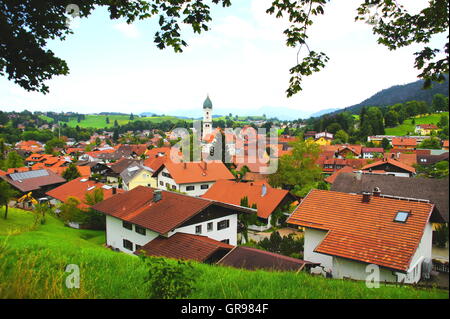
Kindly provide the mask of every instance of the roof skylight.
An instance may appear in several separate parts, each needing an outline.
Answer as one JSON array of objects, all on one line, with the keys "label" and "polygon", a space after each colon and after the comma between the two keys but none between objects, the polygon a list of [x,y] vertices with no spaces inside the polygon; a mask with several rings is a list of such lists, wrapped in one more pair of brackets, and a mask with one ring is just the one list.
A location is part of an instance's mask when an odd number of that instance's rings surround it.
[{"label": "roof skylight", "polygon": [[407,220],[410,214],[409,212],[405,212],[399,211],[396,216],[394,220],[394,221],[399,222],[405,223]]}]

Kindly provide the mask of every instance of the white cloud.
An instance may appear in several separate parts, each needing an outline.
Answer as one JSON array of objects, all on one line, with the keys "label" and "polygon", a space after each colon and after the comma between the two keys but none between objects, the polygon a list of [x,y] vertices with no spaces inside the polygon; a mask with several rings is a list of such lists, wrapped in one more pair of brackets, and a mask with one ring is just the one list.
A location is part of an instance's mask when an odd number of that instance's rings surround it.
[{"label": "white cloud", "polygon": [[125,36],[129,38],[139,38],[140,36],[139,30],[137,28],[135,24],[128,24],[125,22],[120,22],[122,23],[117,23],[113,25],[113,28],[117,30]]}]

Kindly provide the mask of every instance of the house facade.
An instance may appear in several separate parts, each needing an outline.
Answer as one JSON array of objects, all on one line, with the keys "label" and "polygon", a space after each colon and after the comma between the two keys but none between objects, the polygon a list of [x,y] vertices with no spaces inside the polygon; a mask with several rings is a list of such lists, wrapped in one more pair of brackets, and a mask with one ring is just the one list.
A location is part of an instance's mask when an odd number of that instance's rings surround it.
[{"label": "house facade", "polygon": [[91,207],[106,215],[106,244],[115,249],[131,254],[138,250],[146,244],[159,236],[169,238],[177,233],[183,233],[204,236],[231,245],[237,245],[238,213],[248,213],[252,210],[219,202],[146,187],[138,186],[132,190],[112,197]]},{"label": "house facade", "polygon": [[434,205],[426,201],[385,196],[376,191],[374,193],[350,194],[331,191],[312,190],[305,198],[288,219],[289,224],[305,227],[304,259],[321,265],[311,269],[311,273],[327,274],[334,278],[342,279],[347,278],[358,280],[366,280],[370,272],[369,264],[379,271],[377,281],[384,282],[393,282],[416,283],[421,279],[431,262],[432,238],[432,226],[429,218],[439,213]]},{"label": "house facade", "polygon": [[225,179],[230,180],[235,178],[222,162],[204,162],[174,163],[168,159],[166,162],[162,163],[158,169],[156,169],[152,176],[157,178],[157,187],[160,189],[167,189],[182,192],[192,196],[200,196],[207,192],[210,187],[218,180]]}]

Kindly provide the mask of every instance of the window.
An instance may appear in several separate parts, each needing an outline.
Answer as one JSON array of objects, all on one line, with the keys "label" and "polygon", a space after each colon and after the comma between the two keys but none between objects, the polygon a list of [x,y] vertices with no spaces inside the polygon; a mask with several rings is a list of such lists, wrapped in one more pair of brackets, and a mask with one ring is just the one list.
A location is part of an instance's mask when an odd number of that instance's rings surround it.
[{"label": "window", "polygon": [[136,225],[135,227],[135,231],[138,233],[142,235],[146,235],[146,229],[142,227]]},{"label": "window", "polygon": [[203,226],[199,225],[195,227],[195,233],[197,234],[201,234],[202,232],[202,227]]},{"label": "window", "polygon": [[159,182],[160,186],[164,186],[164,185],[163,181],[161,181]]},{"label": "window", "polygon": [[201,189],[208,189],[209,187],[209,185],[207,184],[203,184],[205,185],[201,185]]},{"label": "window", "polygon": [[123,247],[131,251],[133,250],[133,243],[131,241],[124,239],[123,240]]},{"label": "window", "polygon": [[141,245],[137,245],[136,243],[135,247],[135,251],[139,251],[142,247]]},{"label": "window", "polygon": [[170,188],[171,185],[168,183],[165,184],[165,185],[167,189],[171,189]]},{"label": "window", "polygon": [[162,172],[162,176],[169,178],[172,178],[170,174],[165,172]]},{"label": "window", "polygon": [[213,231],[213,222],[209,222],[207,225],[207,230],[208,232]]},{"label": "window", "polygon": [[396,216],[394,220],[394,221],[404,223],[406,222],[408,218],[410,213],[409,212],[405,212],[399,211]]},{"label": "window", "polygon": [[195,188],[195,186],[186,186],[186,191],[193,191]]},{"label": "window", "polygon": [[172,185],[172,189],[175,190],[176,190],[176,185]]},{"label": "window", "polygon": [[225,239],[225,240],[220,241],[227,244],[229,244],[229,239]]},{"label": "window", "polygon": [[220,230],[225,229],[229,227],[229,220],[223,220],[217,223],[217,230]]},{"label": "window", "polygon": [[125,228],[129,230],[132,230],[132,224],[127,222],[123,221],[123,228]]}]

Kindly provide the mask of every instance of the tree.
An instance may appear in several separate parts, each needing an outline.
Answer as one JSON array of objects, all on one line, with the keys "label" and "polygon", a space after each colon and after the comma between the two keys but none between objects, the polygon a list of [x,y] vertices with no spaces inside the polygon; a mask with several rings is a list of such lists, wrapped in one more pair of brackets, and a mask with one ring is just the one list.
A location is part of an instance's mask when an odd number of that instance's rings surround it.
[{"label": "tree", "polygon": [[431,137],[426,139],[425,139],[420,143],[418,148],[425,149],[441,149],[441,143],[439,139],[435,137]]},{"label": "tree", "polygon": [[[248,242],[248,226],[253,225],[257,224],[258,220],[257,218],[257,214],[249,213],[243,213],[238,215],[238,220],[240,224],[242,234],[245,240],[245,242]],[[240,199],[240,206],[245,207],[250,207],[249,204],[247,195]]]},{"label": "tree", "polygon": [[[0,75],[5,75],[26,90],[47,93],[49,88],[43,83],[57,75],[66,75],[70,71],[66,63],[47,48],[47,42],[51,39],[65,40],[66,36],[72,33],[65,14],[78,14],[82,18],[89,16],[95,7],[103,6],[109,10],[111,19],[125,18],[127,23],[159,16],[159,27],[153,39],[159,49],[163,49],[169,46],[176,52],[182,52],[187,43],[182,39],[180,23],[191,26],[195,34],[209,29],[207,23],[211,21],[210,7],[203,0],[193,1],[186,0],[170,1],[149,0],[145,1],[132,1],[72,0],[70,8],[66,2],[46,1],[45,3],[13,0],[3,0],[0,6],[0,23],[2,27],[2,44],[0,48]],[[430,48],[428,43],[433,35],[446,32],[449,26],[448,17],[448,0],[430,0],[428,7],[416,14],[410,14],[394,0],[364,0],[358,8],[355,20],[363,20],[372,26],[373,33],[378,36],[377,42],[393,50],[414,44],[424,44],[422,50],[415,53],[415,66],[420,72],[419,77],[425,79],[424,87],[430,87],[432,81],[444,81],[444,73],[448,73],[448,59],[449,45],[447,41],[444,48]],[[279,18],[287,17],[291,25],[284,31],[287,47],[298,47],[295,65],[289,70],[291,77],[286,93],[289,97],[301,91],[303,78],[323,69],[329,58],[325,53],[313,49],[308,42],[308,27],[313,24],[313,17],[323,15],[325,11],[326,0],[302,0],[296,1],[274,0],[266,12]],[[231,6],[231,0],[212,0],[213,5]],[[305,54],[302,49],[307,50]]]},{"label": "tree", "polygon": [[149,289],[149,299],[165,299],[186,298],[195,290],[195,282],[199,275],[190,261],[176,260],[178,261],[171,261],[165,258],[159,257],[148,257],[143,254],[140,255],[141,260],[145,263],[148,268],[147,276],[146,276],[145,281],[148,285]]},{"label": "tree", "polygon": [[390,142],[387,138],[383,138],[381,142],[381,145],[384,150],[387,150],[391,148],[391,146]]},{"label": "tree", "polygon": [[448,126],[449,122],[449,117],[447,115],[443,114],[440,117],[440,119],[438,123],[437,122],[437,126],[440,128],[443,128],[447,126]]},{"label": "tree", "polygon": [[82,224],[86,221],[88,216],[87,216],[85,212],[79,208],[78,207],[81,203],[79,199],[75,197],[69,196],[64,203],[60,205],[60,211],[59,215],[62,220],[66,223],[72,222],[76,222]]},{"label": "tree", "polygon": [[449,109],[449,98],[446,96],[442,94],[436,94],[433,96],[432,103],[432,108],[434,112],[448,111]]},{"label": "tree", "polygon": [[106,117],[106,124],[110,124],[110,122],[109,117]]},{"label": "tree", "polygon": [[387,112],[384,117],[385,125],[387,127],[395,127],[398,123],[398,117],[399,117],[398,113],[392,110],[391,110]]},{"label": "tree", "polygon": [[13,151],[8,153],[6,161],[6,168],[14,168],[23,167],[24,165],[24,161],[22,157],[19,156],[17,152]]},{"label": "tree", "polygon": [[0,180],[0,205],[6,206],[5,207],[4,219],[7,219],[8,213],[8,205],[11,199],[19,195],[17,191],[12,188],[11,187],[8,183],[2,180]]},{"label": "tree", "polygon": [[74,163],[70,163],[67,169],[62,173],[62,177],[68,181],[70,181],[79,177],[81,177],[81,175],[76,166]]},{"label": "tree", "polygon": [[339,140],[343,143],[347,143],[349,139],[349,135],[343,130],[338,130],[334,136],[335,139]]},{"label": "tree", "polygon": [[321,180],[322,172],[320,168],[316,163],[320,151],[319,147],[316,143],[312,143],[308,141],[298,140],[292,144],[293,147],[292,154],[285,155],[279,158],[278,170],[269,176],[269,182],[272,187],[283,187],[289,189],[293,189],[294,187],[301,188],[310,186]]}]

